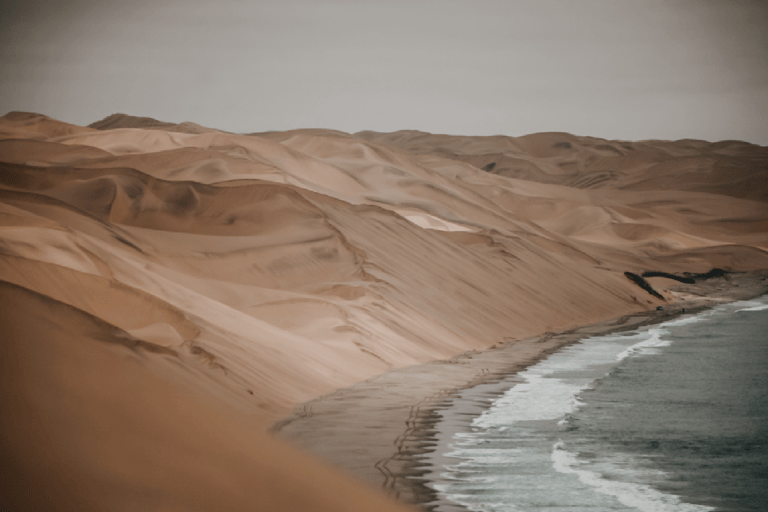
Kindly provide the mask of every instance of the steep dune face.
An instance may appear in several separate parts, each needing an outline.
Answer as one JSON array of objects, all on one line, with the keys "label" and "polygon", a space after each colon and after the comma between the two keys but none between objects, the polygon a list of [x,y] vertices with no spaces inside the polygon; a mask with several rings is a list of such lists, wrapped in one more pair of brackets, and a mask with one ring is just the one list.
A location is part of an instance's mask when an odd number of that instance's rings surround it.
[{"label": "steep dune face", "polygon": [[255,430],[242,416],[206,395],[194,395],[173,385],[156,374],[171,371],[179,362],[170,351],[160,352],[113,325],[90,314],[23,287],[0,282],[1,318],[5,338],[0,346],[0,396],[3,406],[3,435],[0,439],[0,465],[4,475],[0,490],[0,502],[6,510],[102,511],[109,510],[230,511],[255,510],[301,512],[309,510],[357,511],[364,502],[366,511],[393,512],[405,510],[329,467],[321,465],[304,454]]},{"label": "steep dune face", "polygon": [[[347,134],[326,129],[237,135],[183,123],[179,125],[117,114],[84,129],[35,114],[11,113],[0,119],[0,273],[19,340],[49,335],[57,340],[46,365],[69,347],[52,326],[42,334],[24,322],[31,309],[54,303],[64,336],[94,340],[76,351],[102,351],[116,341],[132,348],[131,369],[151,407],[163,409],[152,393],[153,385],[164,388],[159,396],[183,392],[226,409],[226,421],[237,429],[263,430],[297,404],[394,368],[441,358],[548,331],[560,330],[651,308],[663,303],[625,277],[625,271],[705,272],[716,266],[733,271],[768,268],[767,149],[737,142],[664,141],[620,142],[550,132],[522,137],[454,137],[412,132]],[[87,360],[60,362],[75,384],[70,398],[101,382],[110,390],[109,374],[87,375]],[[34,391],[24,397],[35,407],[47,408],[50,397]],[[75,311],[94,321],[67,322],[63,311]],[[93,477],[86,457],[80,462],[85,480]],[[190,401],[185,407],[207,414],[206,406]],[[77,422],[81,411],[56,411]],[[139,465],[119,469],[127,475],[139,470]],[[93,416],[113,414],[101,408]]]}]

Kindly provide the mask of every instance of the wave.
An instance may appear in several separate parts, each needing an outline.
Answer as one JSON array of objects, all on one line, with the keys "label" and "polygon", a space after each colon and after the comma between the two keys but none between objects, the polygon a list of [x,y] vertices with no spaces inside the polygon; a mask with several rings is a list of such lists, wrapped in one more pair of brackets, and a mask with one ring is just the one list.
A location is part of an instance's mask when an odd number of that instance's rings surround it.
[{"label": "wave", "polygon": [[[715,510],[708,506],[685,503],[679,496],[658,491],[670,481],[670,475],[651,467],[655,464],[648,460],[614,450],[601,454],[595,459],[590,447],[584,452],[570,444],[580,437],[581,424],[574,420],[587,397],[583,394],[613,372],[621,372],[626,359],[660,354],[662,348],[691,337],[707,339],[706,323],[691,330],[687,327],[741,311],[762,311],[768,309],[768,296],[761,299],[728,304],[698,314],[674,319],[644,330],[589,338],[558,352],[515,376],[516,383],[471,422],[471,431],[454,434],[448,449],[441,455],[456,460],[455,464],[441,464],[442,472],[433,473],[436,477],[431,485],[442,497],[475,511],[553,510],[586,510],[603,512],[621,510],[664,512],[704,512]],[[568,451],[564,439],[575,452]]]},{"label": "wave", "polygon": [[663,336],[669,332],[659,327],[629,335],[611,335],[591,338],[582,343],[554,354],[544,361],[518,374],[525,381],[511,388],[487,410],[472,422],[473,428],[497,428],[502,432],[515,423],[527,421],[559,420],[576,410],[580,406],[579,394],[590,387],[599,378],[606,374],[619,362],[633,355],[655,353],[653,349],[669,345],[670,341]]},{"label": "wave", "polygon": [[737,311],[740,311],[751,312],[762,311],[768,309],[768,304],[758,303],[758,305],[750,307],[746,307]]},{"label": "wave", "polygon": [[566,449],[563,441],[559,441],[553,445],[551,457],[554,469],[561,473],[577,475],[581,482],[594,488],[597,492],[614,497],[627,507],[631,507],[642,512],[707,512],[715,509],[711,507],[684,503],[676,496],[662,493],[647,485],[623,481],[605,479],[601,474],[581,468],[581,464],[576,455]]},{"label": "wave", "polygon": [[661,328],[655,328],[648,331],[648,339],[631,346],[617,355],[615,360],[621,361],[631,356],[643,353],[644,354],[657,353],[651,350],[661,347],[668,346],[672,343],[669,340],[662,337],[670,332]]}]

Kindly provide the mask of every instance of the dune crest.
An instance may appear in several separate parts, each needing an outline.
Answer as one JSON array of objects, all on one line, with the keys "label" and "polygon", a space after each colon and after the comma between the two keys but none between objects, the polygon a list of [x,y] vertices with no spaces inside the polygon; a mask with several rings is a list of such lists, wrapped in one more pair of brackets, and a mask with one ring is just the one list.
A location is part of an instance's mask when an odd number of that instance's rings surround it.
[{"label": "dune crest", "polygon": [[[40,115],[14,112],[0,118],[0,278],[15,331],[6,347],[37,372],[60,357],[73,385],[61,391],[68,400],[92,400],[90,385],[123,394],[125,390],[107,375],[72,376],[101,360],[119,366],[121,350],[130,350],[130,378],[139,380],[149,407],[160,410],[171,396],[182,395],[186,414],[216,406],[236,432],[264,430],[300,403],[393,369],[486,348],[495,344],[656,308],[676,298],[656,282],[658,297],[637,286],[625,273],[736,271],[768,269],[768,148],[732,141],[610,141],[561,133],[543,133],[517,137],[458,137],[412,131],[348,134],[331,130],[297,130],[244,135],[117,114],[82,128]],[[47,386],[24,396],[45,418],[84,421],[78,414],[48,407]],[[116,483],[124,476],[136,486],[119,491],[132,495],[157,484],[150,478],[136,480],[141,463],[111,468]],[[100,459],[61,452],[61,465],[74,456],[83,479],[90,479]],[[199,456],[230,468],[248,463],[202,449]],[[51,309],[49,323],[32,326],[27,308]],[[50,335],[40,346],[45,358],[15,344]],[[113,508],[108,496],[95,496],[86,509]],[[100,406],[86,414],[113,419],[114,409]],[[167,420],[158,415],[158,436],[171,435]],[[183,426],[179,436],[195,436],[197,427]],[[236,510],[240,493],[220,508]],[[258,437],[248,450],[270,443]],[[23,453],[12,449],[14,460],[22,464]],[[347,485],[340,476],[328,485]],[[88,495],[80,488],[73,502]],[[35,428],[35,415],[23,416]]]}]

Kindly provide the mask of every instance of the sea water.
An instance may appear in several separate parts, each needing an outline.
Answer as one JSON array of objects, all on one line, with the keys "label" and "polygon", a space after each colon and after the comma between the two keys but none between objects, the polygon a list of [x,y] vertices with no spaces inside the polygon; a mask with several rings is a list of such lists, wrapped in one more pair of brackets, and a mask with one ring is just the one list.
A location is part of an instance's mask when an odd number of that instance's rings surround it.
[{"label": "sea water", "polygon": [[542,511],[561,512],[642,511],[647,512],[768,511],[768,296],[756,300],[725,305],[694,316],[679,318],[645,330],[591,338],[559,352],[516,376],[516,383],[466,426],[439,444],[430,478],[440,498],[432,510],[455,509],[438,503],[455,503],[474,511]]}]

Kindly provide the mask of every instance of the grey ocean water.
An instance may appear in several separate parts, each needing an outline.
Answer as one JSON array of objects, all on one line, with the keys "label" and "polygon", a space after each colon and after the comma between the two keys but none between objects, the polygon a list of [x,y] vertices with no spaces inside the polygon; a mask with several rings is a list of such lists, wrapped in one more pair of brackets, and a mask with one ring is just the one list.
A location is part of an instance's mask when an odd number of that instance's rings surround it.
[{"label": "grey ocean water", "polygon": [[[768,296],[755,300],[728,304],[688,318],[682,318],[640,331],[592,338],[553,355],[515,377],[515,384],[502,397],[495,397],[483,413],[460,426],[448,413],[435,429],[454,433],[438,440],[438,447],[428,463],[432,471],[426,475],[441,499],[431,505],[434,510],[455,510],[451,502],[476,511],[536,511],[569,512],[636,511],[652,512],[757,511],[768,510]],[[467,392],[467,400],[479,399]]]}]

